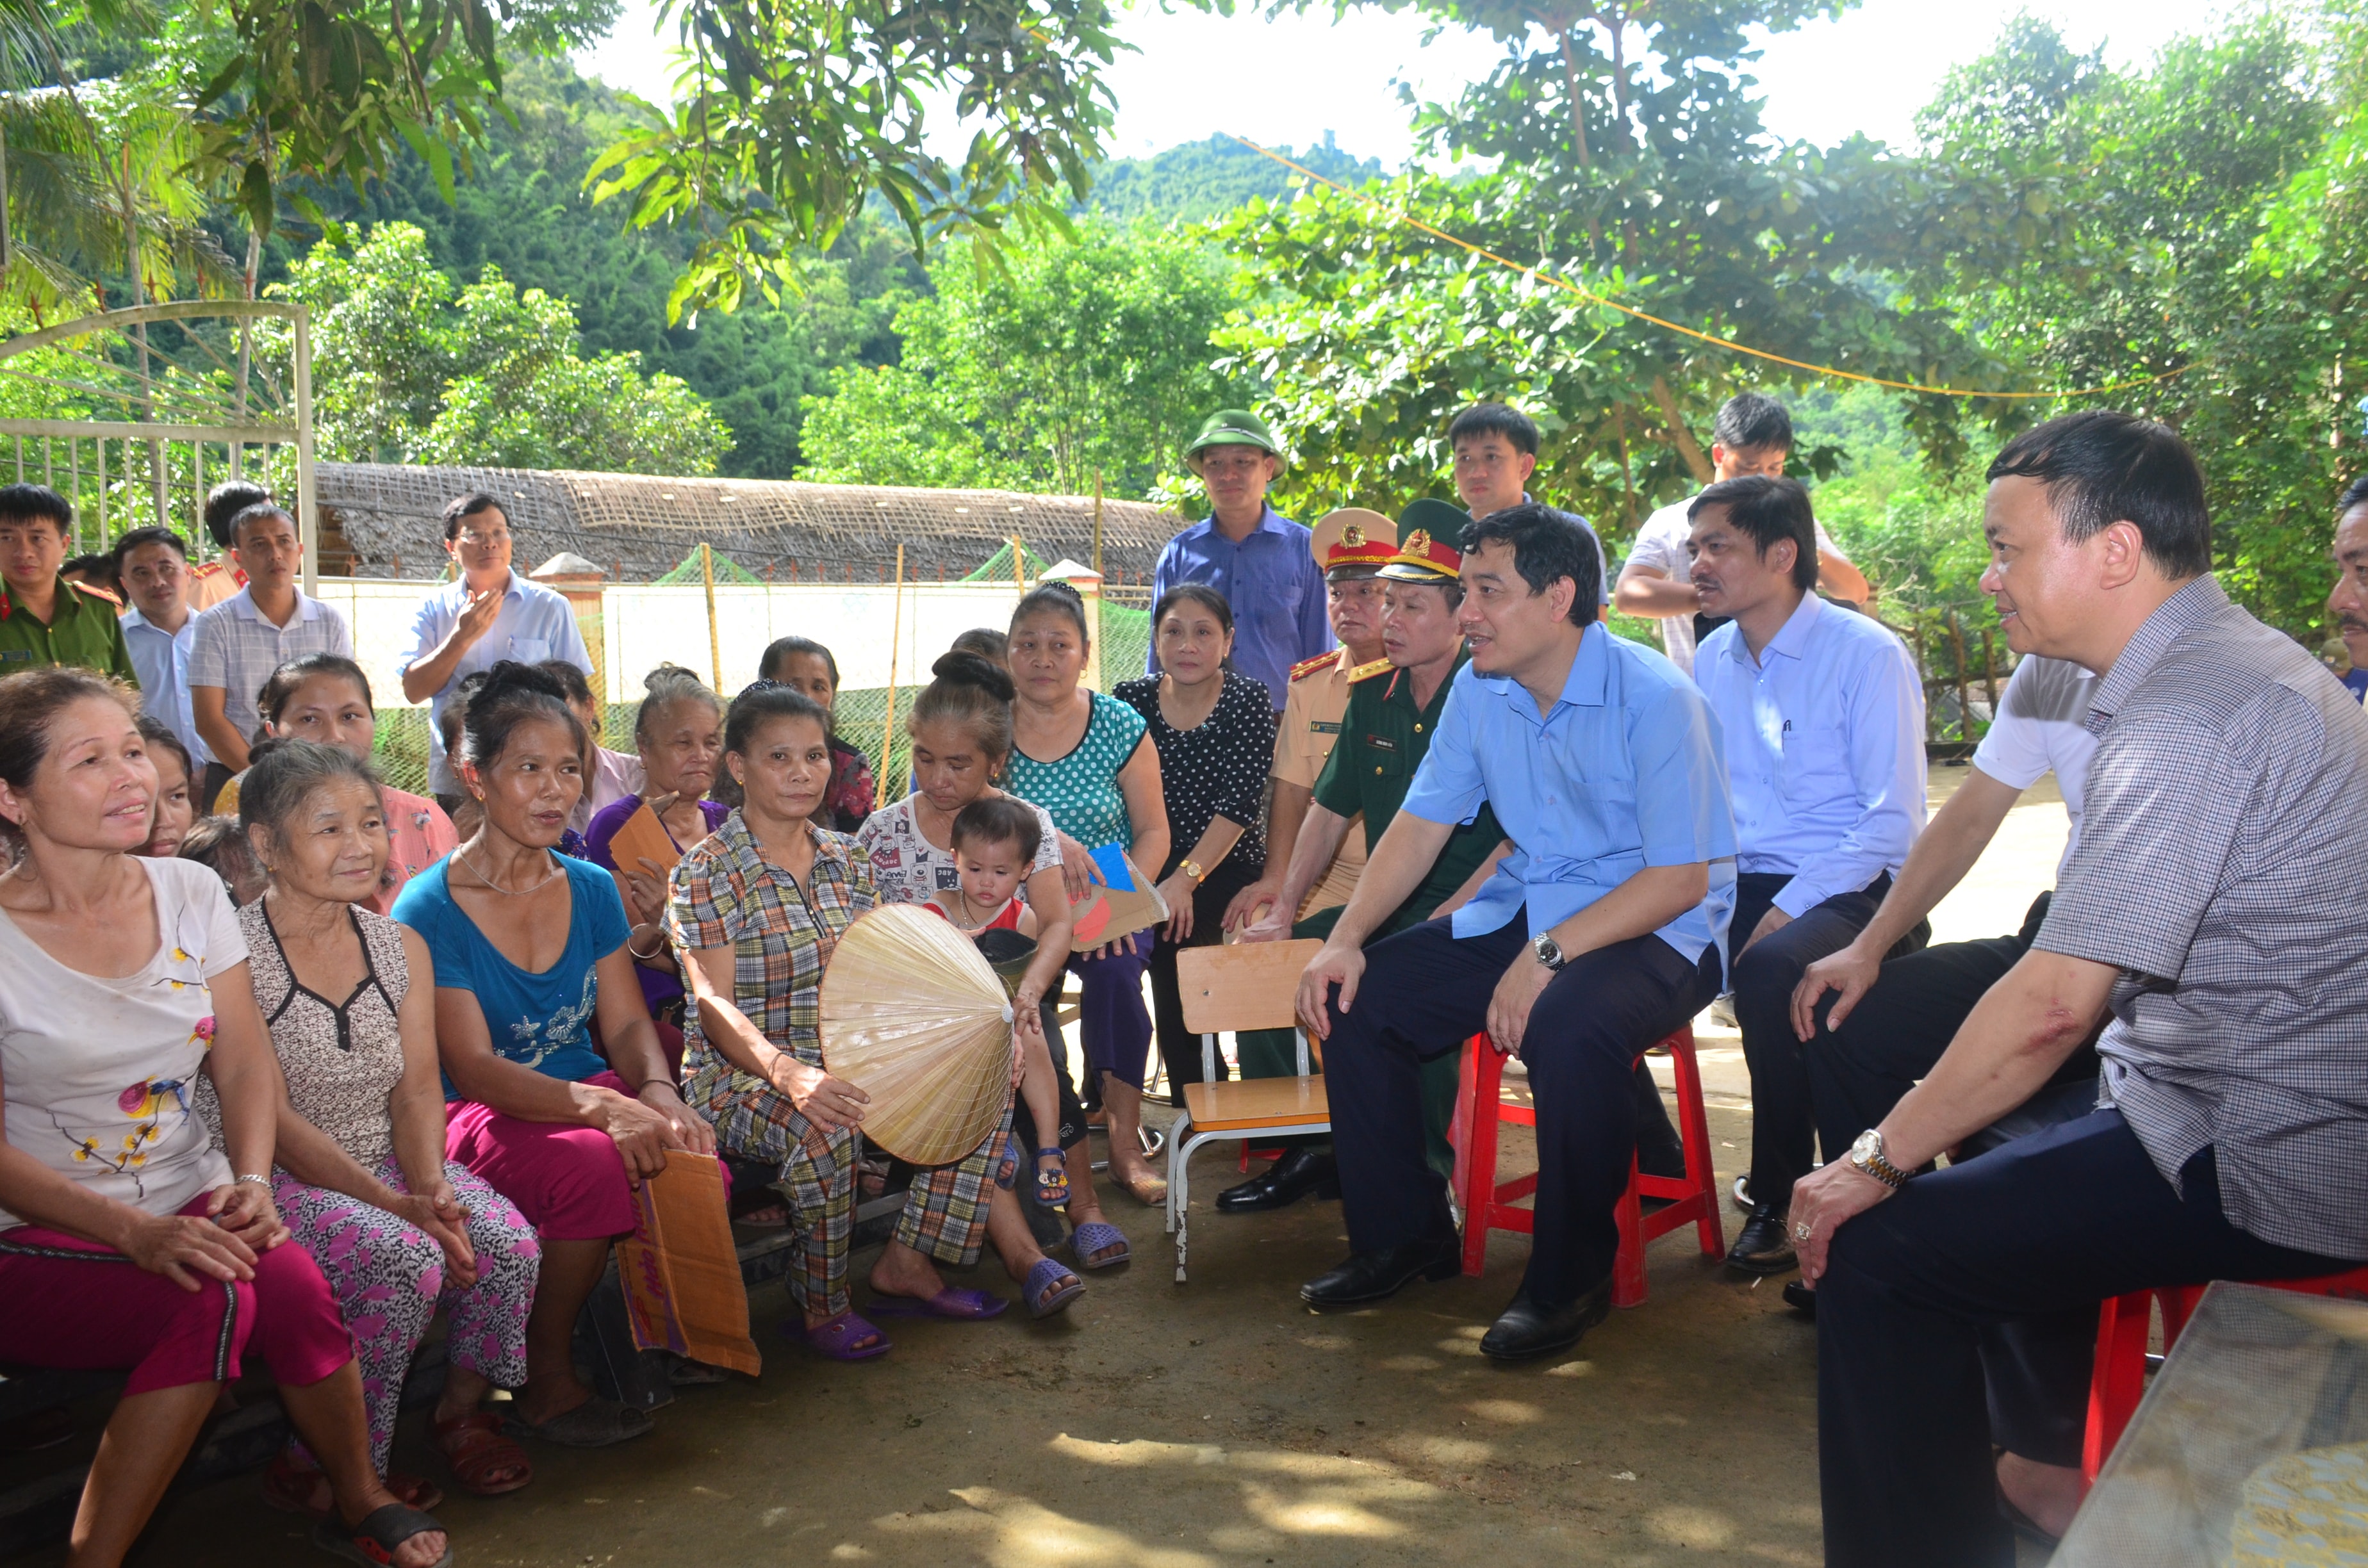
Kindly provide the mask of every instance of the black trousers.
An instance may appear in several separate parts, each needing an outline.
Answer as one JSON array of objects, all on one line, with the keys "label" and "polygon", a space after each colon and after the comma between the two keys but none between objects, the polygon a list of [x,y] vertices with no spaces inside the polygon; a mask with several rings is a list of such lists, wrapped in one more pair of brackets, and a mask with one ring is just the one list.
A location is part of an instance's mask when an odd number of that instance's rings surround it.
[{"label": "black trousers", "polygon": [[[1200,1036],[1185,1028],[1178,973],[1178,955],[1181,948],[1220,945],[1224,940],[1223,915],[1234,896],[1257,879],[1256,869],[1237,870],[1228,860],[1194,890],[1192,933],[1180,943],[1169,941],[1164,926],[1146,965],[1150,978],[1156,1043],[1165,1067],[1171,1105],[1182,1106],[1184,1085],[1203,1081]],[[1221,1078],[1226,1071],[1222,1057],[1217,1065]]]},{"label": "black trousers", "polygon": [[[1804,1048],[1791,1022],[1791,1001],[1807,965],[1847,946],[1866,926],[1891,884],[1887,873],[1863,891],[1834,896],[1813,907],[1768,937],[1743,946],[1792,878],[1782,874],[1739,874],[1729,940],[1734,1006],[1751,1080],[1753,1121],[1750,1191],[1755,1202],[1786,1207],[1793,1183],[1814,1169],[1817,1129]],[[1827,1147],[1827,1158],[1834,1158],[1845,1145]]]},{"label": "black trousers", "polygon": [[[2223,1217],[2214,1154],[2208,1147],[2187,1164],[2177,1189],[2160,1175],[2118,1110],[2105,1109],[2020,1140],[1978,1158],[1915,1178],[1897,1195],[1844,1224],[1817,1290],[1819,1448],[1827,1568],[2011,1568],[2016,1557],[2010,1529],[1994,1508],[1993,1457],[1981,1352],[1984,1331],[2005,1324],[2050,1322],[2093,1336],[2099,1302],[2148,1287],[2317,1275],[2354,1267],[2354,1262],[2272,1244],[2237,1229]],[[2087,1392],[2079,1383],[2058,1392],[2066,1409],[2078,1409]]]},{"label": "black trousers", "polygon": [[[1804,1049],[1819,1141],[1830,1156],[1884,1119],[1906,1093],[1930,1072],[1982,995],[2021,960],[2044,921],[2051,895],[2042,892],[2013,936],[1933,946],[1890,960],[1839,1030],[1827,1027],[1830,994],[1816,1013],[1817,1030]],[[2066,1402],[2063,1391],[2085,1389],[2091,1371],[2095,1325],[2089,1313],[2064,1320],[2024,1320],[1984,1328],[1981,1351],[1988,1393],[1991,1440],[2001,1448],[2036,1462],[2069,1466],[2080,1461],[2085,1426],[2082,1404]],[[2012,1138],[2084,1115],[2094,1107],[2099,1062],[2092,1045],[2075,1051],[2034,1100],[1960,1147],[1961,1160],[1998,1147]]]},{"label": "black trousers", "polygon": [[[1567,1305],[1610,1275],[1618,1251],[1614,1205],[1624,1190],[1634,1145],[1637,1102],[1631,1075],[1637,1053],[1686,1022],[1716,994],[1720,962],[1714,947],[1693,963],[1649,935],[1571,959],[1536,999],[1520,1048],[1536,1100],[1539,1171],[1534,1241],[1521,1291],[1542,1306]],[[1351,1251],[1359,1254],[1455,1234],[1445,1183],[1424,1159],[1420,1063],[1452,1051],[1485,1026],[1487,1005],[1508,966],[1528,949],[1527,922],[1520,912],[1495,932],[1458,940],[1446,919],[1432,920],[1370,945],[1362,984],[1348,1014],[1330,999],[1326,1064],[1335,1146]]]}]

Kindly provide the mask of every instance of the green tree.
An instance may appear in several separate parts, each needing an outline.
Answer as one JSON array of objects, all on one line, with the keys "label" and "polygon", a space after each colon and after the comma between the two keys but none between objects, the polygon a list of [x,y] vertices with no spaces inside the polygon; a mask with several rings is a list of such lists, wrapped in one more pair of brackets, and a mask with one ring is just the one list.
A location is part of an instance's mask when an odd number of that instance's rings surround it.
[{"label": "green tree", "polygon": [[[579,357],[575,319],[567,302],[533,289],[521,292],[493,267],[464,289],[435,266],[416,226],[387,222],[349,246],[326,239],[269,291],[313,307],[316,446],[332,460],[433,462],[681,474],[711,473],[731,440],[729,429],[677,377],[642,375],[637,353]],[[275,332],[266,346],[284,356],[286,336]]]},{"label": "green tree", "polygon": [[2031,378],[2077,386],[2140,381],[2093,401],[2162,418],[2177,426],[2200,453],[2212,488],[2218,569],[2233,595],[2274,623],[2315,642],[2322,632],[2326,537],[2335,494],[2361,460],[2354,388],[2346,390],[2343,361],[2368,274],[2368,240],[2362,235],[2362,12],[2353,3],[2299,16],[2266,12],[2237,19],[2216,37],[2175,40],[2146,71],[2115,73],[2071,54],[2045,24],[2019,23],[1991,54],[1952,75],[1922,123],[1946,157],[1975,167],[2044,157],[2063,170],[2060,213],[2046,237],[2009,256],[1945,256],[1919,273],[1919,287],[1952,303],[1964,322]]},{"label": "green tree", "polygon": [[931,267],[935,296],[908,302],[895,317],[903,355],[895,366],[839,369],[828,394],[805,401],[805,477],[854,483],[997,486],[1077,494],[1091,491],[1098,472],[1111,494],[1146,494],[1179,464],[1181,444],[1207,412],[1225,401],[1224,383],[1209,369],[1211,332],[1224,309],[1225,285],[1214,261],[1197,246],[1157,233],[1093,219],[1079,223],[1076,238],[1013,251],[1005,277],[984,276],[957,248]]}]

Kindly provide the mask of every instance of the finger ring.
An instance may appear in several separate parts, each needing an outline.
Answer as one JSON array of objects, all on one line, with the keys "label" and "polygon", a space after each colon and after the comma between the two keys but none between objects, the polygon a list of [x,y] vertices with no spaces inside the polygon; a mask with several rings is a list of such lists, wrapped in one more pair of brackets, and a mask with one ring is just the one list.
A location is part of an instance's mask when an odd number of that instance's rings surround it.
[{"label": "finger ring", "polygon": [[1793,1228],[1794,1239],[1798,1242],[1807,1242],[1813,1234],[1813,1227],[1807,1222],[1796,1222]]}]

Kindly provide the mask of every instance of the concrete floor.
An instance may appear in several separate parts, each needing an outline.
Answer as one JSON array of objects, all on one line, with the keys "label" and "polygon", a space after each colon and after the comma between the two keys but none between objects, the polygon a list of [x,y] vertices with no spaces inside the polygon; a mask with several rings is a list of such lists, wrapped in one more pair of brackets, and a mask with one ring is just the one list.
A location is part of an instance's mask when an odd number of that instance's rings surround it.
[{"label": "concrete floor", "polygon": [[[1344,1254],[1337,1204],[1305,1203],[1276,1216],[1219,1220],[1205,1206],[1233,1165],[1214,1149],[1199,1158],[1191,1283],[1178,1288],[1158,1214],[1119,1199],[1110,1210],[1136,1248],[1132,1268],[1089,1278],[1090,1291],[1063,1320],[895,1325],[893,1355],[852,1369],[818,1361],[771,1331],[789,1308],[779,1285],[752,1301],[768,1366],[758,1381],[686,1392],[642,1441],[598,1454],[537,1449],[537,1482],[507,1500],[451,1499],[441,1511],[463,1564],[696,1566],[830,1562],[1008,1568],[1534,1562],[1815,1564],[1818,1560],[1813,1331],[1781,1304],[1777,1283],[1737,1282],[1696,1254],[1691,1229],[1655,1244],[1648,1303],[1616,1314],[1572,1355],[1519,1369],[1482,1362],[1475,1342],[1513,1291],[1527,1242],[1497,1235],[1484,1278],[1414,1287],[1378,1310],[1319,1317],[1298,1305],[1296,1285]],[[2018,808],[1981,864],[1935,916],[1938,940],[2012,931],[2034,891],[2050,884],[2066,820],[2048,780]],[[320,1562],[293,1521],[261,1509],[248,1476],[177,1499],[152,1536],[145,1561],[260,1565]],[[1722,1183],[1748,1150],[1748,1082],[1737,1042],[1705,1015],[1697,1028]],[[412,1417],[397,1447],[397,1466],[437,1474]],[[1505,1170],[1531,1163],[1528,1131],[1506,1129]],[[1935,805],[1964,772],[1934,768]],[[970,1282],[1007,1288],[992,1262]]]}]

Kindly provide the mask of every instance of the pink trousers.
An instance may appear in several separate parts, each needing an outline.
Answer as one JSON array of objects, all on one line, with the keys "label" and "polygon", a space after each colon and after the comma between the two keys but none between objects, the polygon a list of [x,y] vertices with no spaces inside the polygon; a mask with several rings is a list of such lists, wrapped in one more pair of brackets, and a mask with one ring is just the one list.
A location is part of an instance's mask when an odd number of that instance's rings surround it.
[{"label": "pink trousers", "polygon": [[[475,1102],[456,1101],[447,1105],[447,1158],[469,1168],[515,1206],[545,1241],[605,1239],[633,1232],[638,1215],[621,1155],[609,1134],[597,1128],[523,1120]],[[602,1073],[584,1081],[631,1096],[632,1090],[612,1073]]]},{"label": "pink trousers", "polygon": [[[194,1383],[233,1381],[242,1374],[242,1358],[251,1345],[280,1384],[302,1387],[319,1382],[353,1358],[353,1344],[335,1298],[316,1264],[302,1246],[288,1243],[259,1256],[252,1281],[204,1280],[194,1293],[98,1244],[29,1224],[0,1232],[0,1362],[74,1369],[130,1369],[127,1396]],[[202,1194],[180,1212],[202,1215],[208,1198]]]}]

